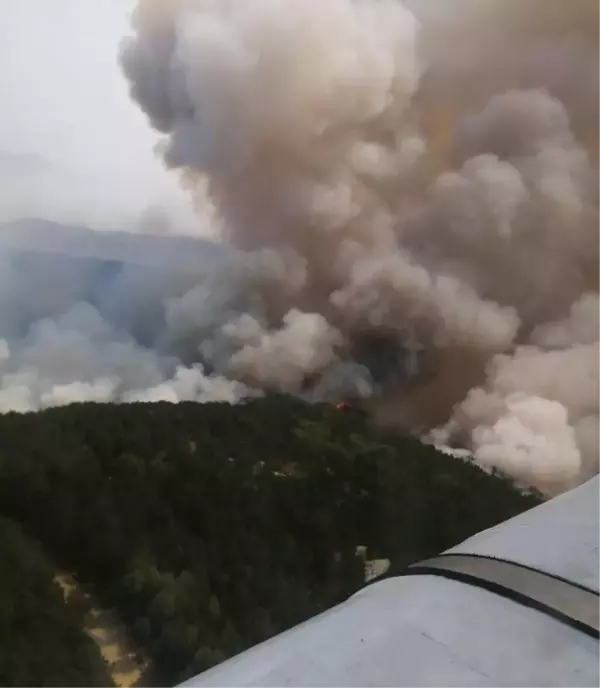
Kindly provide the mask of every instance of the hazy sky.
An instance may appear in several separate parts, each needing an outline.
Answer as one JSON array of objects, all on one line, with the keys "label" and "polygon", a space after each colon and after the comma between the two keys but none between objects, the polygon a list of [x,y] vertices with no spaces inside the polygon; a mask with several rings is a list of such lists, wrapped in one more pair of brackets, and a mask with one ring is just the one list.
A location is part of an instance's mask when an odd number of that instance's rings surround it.
[{"label": "hazy sky", "polygon": [[35,174],[7,172],[5,160],[0,201],[0,215],[35,214],[113,228],[133,222],[152,205],[167,205],[178,217],[185,200],[174,179],[165,172],[152,151],[157,139],[140,111],[128,98],[126,83],[117,64],[118,44],[127,31],[133,0],[0,0],[0,92],[2,96],[0,115],[0,151],[41,156],[56,166],[51,171]]}]

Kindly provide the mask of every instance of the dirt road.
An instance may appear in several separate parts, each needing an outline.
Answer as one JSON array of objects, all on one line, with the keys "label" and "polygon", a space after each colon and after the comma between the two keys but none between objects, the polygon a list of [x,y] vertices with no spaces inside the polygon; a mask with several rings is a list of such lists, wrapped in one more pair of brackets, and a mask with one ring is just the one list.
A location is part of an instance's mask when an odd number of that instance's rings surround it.
[{"label": "dirt road", "polygon": [[114,610],[101,608],[91,599],[89,594],[82,591],[72,574],[60,572],[55,576],[55,580],[62,588],[66,597],[78,593],[86,600],[89,611],[89,624],[85,629],[88,634],[98,646],[102,655],[109,665],[109,672],[115,684],[121,688],[128,688],[132,686],[141,686],[140,681],[148,665],[146,660],[140,650],[131,639],[126,628]]}]

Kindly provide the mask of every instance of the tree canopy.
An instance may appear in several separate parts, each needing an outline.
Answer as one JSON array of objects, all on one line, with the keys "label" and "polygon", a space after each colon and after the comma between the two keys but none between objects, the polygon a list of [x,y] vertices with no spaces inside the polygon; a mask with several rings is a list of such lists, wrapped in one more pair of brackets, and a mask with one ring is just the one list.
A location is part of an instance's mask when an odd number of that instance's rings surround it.
[{"label": "tree canopy", "polygon": [[54,570],[37,543],[26,536],[18,525],[4,518],[0,518],[0,686],[112,686],[98,649],[90,638],[83,631],[84,611],[76,602],[65,600],[62,590],[54,580]]},{"label": "tree canopy", "polygon": [[312,405],[278,394],[232,406],[227,404],[164,403],[120,405],[84,404],[51,409],[35,414],[0,415],[0,513],[21,523],[62,566],[70,568],[118,611],[135,639],[151,657],[158,682],[174,684],[347,598],[364,584],[364,563],[356,548],[366,546],[368,558],[389,558],[393,571],[439,552],[538,503],[537,495],[520,493],[506,477],[484,473],[471,462],[452,458],[417,440],[372,427],[362,413],[350,408],[339,410],[324,404]]}]

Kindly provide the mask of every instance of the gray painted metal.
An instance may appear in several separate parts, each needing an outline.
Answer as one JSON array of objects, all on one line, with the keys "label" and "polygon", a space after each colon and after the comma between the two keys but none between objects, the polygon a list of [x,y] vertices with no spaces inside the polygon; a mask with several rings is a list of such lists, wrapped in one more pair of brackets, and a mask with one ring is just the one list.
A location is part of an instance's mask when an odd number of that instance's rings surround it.
[{"label": "gray painted metal", "polygon": [[419,562],[409,568],[409,573],[445,575],[469,584],[481,585],[486,588],[515,600],[532,606],[597,637],[599,633],[600,614],[598,593],[560,578],[532,568],[497,558],[467,554],[447,554]]}]

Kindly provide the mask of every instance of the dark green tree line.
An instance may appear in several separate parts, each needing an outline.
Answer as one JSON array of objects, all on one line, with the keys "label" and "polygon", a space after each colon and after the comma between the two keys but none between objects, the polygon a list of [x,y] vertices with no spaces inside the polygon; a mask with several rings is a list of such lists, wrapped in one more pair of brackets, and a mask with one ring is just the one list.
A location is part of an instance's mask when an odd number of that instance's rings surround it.
[{"label": "dark green tree line", "polygon": [[84,632],[84,610],[74,602],[65,600],[62,590],[54,580],[54,571],[38,545],[24,534],[19,525],[0,517],[0,686],[112,686],[98,648]]},{"label": "dark green tree line", "polygon": [[191,404],[75,405],[34,414],[0,416],[0,512],[23,523],[63,565],[72,568],[116,606],[138,642],[148,650],[163,682],[172,683],[210,666],[347,598],[364,584],[363,563],[356,555],[357,545],[367,546],[368,556],[389,558],[395,569],[438,552],[537,503],[537,496],[520,494],[504,477],[486,474],[471,463],[446,456],[414,439],[374,429],[357,410],[339,411],[328,405],[309,405],[289,397],[272,395],[244,404]]}]

